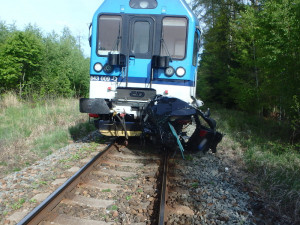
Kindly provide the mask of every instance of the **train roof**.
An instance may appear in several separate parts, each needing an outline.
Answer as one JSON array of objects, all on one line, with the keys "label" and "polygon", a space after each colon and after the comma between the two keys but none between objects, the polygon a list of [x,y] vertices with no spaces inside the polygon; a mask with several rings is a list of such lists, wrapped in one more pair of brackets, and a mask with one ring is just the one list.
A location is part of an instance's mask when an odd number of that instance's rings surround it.
[{"label": "train roof", "polygon": [[188,5],[185,0],[104,0],[103,2],[95,13],[95,17],[96,16],[101,13],[115,13],[138,14],[152,14],[173,15],[184,15],[190,18],[194,22],[198,25],[198,20]]}]

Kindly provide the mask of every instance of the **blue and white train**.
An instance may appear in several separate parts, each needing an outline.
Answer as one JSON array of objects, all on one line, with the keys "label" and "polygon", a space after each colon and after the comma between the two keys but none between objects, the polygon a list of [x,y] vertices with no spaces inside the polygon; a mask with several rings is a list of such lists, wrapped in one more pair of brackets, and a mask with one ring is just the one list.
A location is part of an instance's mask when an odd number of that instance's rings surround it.
[{"label": "blue and white train", "polygon": [[[138,136],[151,130],[153,136],[159,133],[161,140],[165,140],[157,122],[152,121],[163,115],[171,118],[166,119],[162,117],[161,121],[167,121],[175,130],[174,136],[178,139],[177,134],[182,132],[174,122],[177,118],[192,119],[198,112],[208,123],[214,133],[215,125],[200,111],[195,111],[203,103],[196,99],[196,88],[198,55],[200,44],[200,30],[198,20],[184,0],[105,0],[94,14],[91,26],[90,44],[91,48],[90,79],[90,96],[80,100],[80,111],[86,113],[95,118],[95,123],[102,134],[110,136]],[[147,122],[149,115],[153,117]],[[168,127],[167,122],[162,127]],[[198,120],[198,126],[201,131],[200,124]],[[182,124],[182,120],[177,124]]]}]

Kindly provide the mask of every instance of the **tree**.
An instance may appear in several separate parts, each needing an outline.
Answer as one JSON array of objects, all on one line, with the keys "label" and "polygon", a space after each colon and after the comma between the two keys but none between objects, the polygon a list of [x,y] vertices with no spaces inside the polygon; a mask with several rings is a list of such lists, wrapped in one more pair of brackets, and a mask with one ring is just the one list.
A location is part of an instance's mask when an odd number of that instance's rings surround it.
[{"label": "tree", "polygon": [[257,44],[259,32],[257,11],[254,7],[246,6],[245,11],[240,13],[236,20],[232,21],[233,37],[235,49],[233,56],[237,66],[231,70],[231,73],[229,77],[229,83],[232,90],[232,97],[239,108],[249,112],[256,112],[260,107],[260,80],[258,70],[258,64],[257,60],[258,56],[257,51]]},{"label": "tree", "polygon": [[210,1],[204,0],[194,1],[194,7],[203,7],[202,12],[203,19],[202,20],[205,24],[203,38],[204,39],[202,48],[204,48],[201,58],[199,70],[199,76],[200,88],[198,88],[198,94],[205,100],[211,100],[228,105],[233,105],[233,100],[231,94],[231,90],[228,79],[232,68],[236,66],[232,55],[235,50],[233,45],[231,24],[231,20],[235,18],[238,11],[241,6],[238,0],[235,1],[217,0]]},{"label": "tree", "polygon": [[0,26],[0,93],[7,91],[14,91],[19,93],[20,97],[38,98],[63,96],[67,97],[76,96],[87,96],[89,87],[89,59],[85,59],[82,52],[75,39],[68,28],[64,29],[61,36],[53,32],[44,37],[39,28],[30,24],[22,31],[17,31],[14,25],[8,26],[1,21]]},{"label": "tree", "polygon": [[11,36],[7,38],[7,40],[2,47],[0,58],[1,59],[0,70],[1,81],[4,85],[6,89],[10,90],[11,89],[15,90],[19,89],[19,95],[22,96],[23,90],[29,80],[36,75],[40,74],[41,62],[41,58],[42,44],[41,40],[36,37],[33,33],[29,31],[25,32],[17,31],[13,32]]},{"label": "tree", "polygon": [[266,116],[272,111],[282,116],[286,112],[290,111],[291,106],[293,103],[293,96],[299,93],[299,47],[300,43],[299,36],[299,0],[292,2],[288,0],[280,1],[266,1],[259,5],[256,1],[250,6],[246,6],[245,12],[241,12],[239,18],[233,22],[234,32],[234,40],[237,47],[237,51],[234,58],[238,62],[239,66],[232,74],[230,78],[231,86],[237,94],[235,100],[238,106],[245,110],[255,109],[256,112],[264,112]]},{"label": "tree", "polygon": [[76,42],[76,40],[71,34],[69,29],[65,28],[61,37],[54,33],[50,34],[44,41],[45,47],[44,57],[46,62],[47,62],[43,68],[43,74],[47,74],[47,76],[43,76],[41,89],[41,93],[44,95],[76,96],[86,96],[88,92],[89,82],[89,59],[85,59],[80,49]]},{"label": "tree", "polygon": [[198,0],[193,2],[195,7],[203,7],[196,11],[201,13],[202,19],[205,23],[203,47],[204,48],[200,62],[198,92],[202,98],[224,104],[228,106],[234,106],[246,111],[261,113],[265,115],[275,114],[281,117],[290,115],[292,106],[295,105],[293,96],[299,96],[300,89],[300,55],[300,0],[275,0],[271,1],[259,0],[244,1],[234,0]]}]

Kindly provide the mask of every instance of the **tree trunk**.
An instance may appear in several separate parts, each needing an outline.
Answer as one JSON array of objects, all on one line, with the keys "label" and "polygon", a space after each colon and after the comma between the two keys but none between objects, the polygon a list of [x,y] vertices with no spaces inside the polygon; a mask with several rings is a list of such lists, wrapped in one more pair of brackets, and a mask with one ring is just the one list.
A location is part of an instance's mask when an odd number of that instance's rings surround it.
[{"label": "tree trunk", "polygon": [[20,81],[19,94],[20,98],[22,98],[23,86],[24,86],[25,78],[25,73],[24,71],[22,77]]}]

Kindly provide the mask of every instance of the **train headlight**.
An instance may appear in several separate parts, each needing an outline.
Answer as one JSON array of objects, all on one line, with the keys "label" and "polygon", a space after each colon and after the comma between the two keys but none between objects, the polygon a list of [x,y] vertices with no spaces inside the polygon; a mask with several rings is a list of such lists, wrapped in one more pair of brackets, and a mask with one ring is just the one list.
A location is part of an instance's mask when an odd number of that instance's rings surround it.
[{"label": "train headlight", "polygon": [[179,77],[183,77],[185,75],[186,71],[183,67],[178,67],[176,70],[176,75]]},{"label": "train headlight", "polygon": [[145,1],[141,1],[140,3],[140,7],[144,9],[147,8],[148,8],[149,4],[149,2]]},{"label": "train headlight", "polygon": [[113,72],[113,68],[114,69],[112,65],[106,64],[105,64],[103,69],[105,73],[109,73],[108,74]]},{"label": "train headlight", "polygon": [[129,4],[131,8],[138,9],[153,9],[157,7],[157,0],[130,0]]},{"label": "train headlight", "polygon": [[165,70],[165,75],[169,77],[171,77],[175,72],[174,68],[170,66],[171,67],[167,67]]},{"label": "train headlight", "polygon": [[97,72],[101,72],[103,68],[102,64],[100,63],[95,63],[94,66],[94,70]]}]

